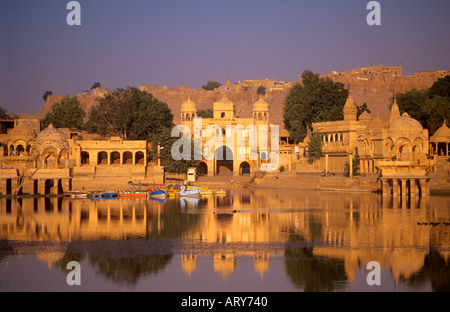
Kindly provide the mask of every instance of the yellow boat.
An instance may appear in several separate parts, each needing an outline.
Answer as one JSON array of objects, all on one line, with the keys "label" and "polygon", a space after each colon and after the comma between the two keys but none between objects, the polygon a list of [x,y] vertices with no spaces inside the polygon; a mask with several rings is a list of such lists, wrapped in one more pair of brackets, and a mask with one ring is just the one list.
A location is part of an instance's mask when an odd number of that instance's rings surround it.
[{"label": "yellow boat", "polygon": [[199,187],[189,186],[188,185],[187,190],[193,190],[195,188],[199,190],[200,191],[200,195],[212,195],[214,194],[213,190],[209,187]]}]

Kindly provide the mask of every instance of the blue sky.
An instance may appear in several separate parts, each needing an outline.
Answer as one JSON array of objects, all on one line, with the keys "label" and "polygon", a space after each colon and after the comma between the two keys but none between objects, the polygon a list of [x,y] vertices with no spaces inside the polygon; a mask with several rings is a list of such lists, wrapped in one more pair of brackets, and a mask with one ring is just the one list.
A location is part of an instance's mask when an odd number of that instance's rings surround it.
[{"label": "blue sky", "polygon": [[143,84],[158,84],[176,88],[184,84],[192,88],[199,88],[213,77],[223,84],[228,77],[232,83],[246,79],[271,79],[293,81],[306,69],[323,74],[336,70],[347,70],[368,65],[403,66],[403,74],[438,69],[450,69],[450,18],[450,0],[400,0],[378,1],[381,6],[381,26],[369,26],[366,22],[368,0],[319,0],[311,1],[289,0],[272,0],[208,1],[198,0],[124,1],[80,0],[81,12],[81,26],[69,26],[66,22],[68,0],[46,1],[0,0],[0,105],[12,113],[37,113],[43,104],[42,96],[47,89],[58,95],[73,95],[89,89],[97,80],[105,87],[112,89]]}]

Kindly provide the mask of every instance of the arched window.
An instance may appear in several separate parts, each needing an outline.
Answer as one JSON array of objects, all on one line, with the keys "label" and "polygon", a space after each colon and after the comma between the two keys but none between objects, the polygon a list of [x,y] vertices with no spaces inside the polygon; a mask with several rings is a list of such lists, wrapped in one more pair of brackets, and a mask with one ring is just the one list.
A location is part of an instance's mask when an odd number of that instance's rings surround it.
[{"label": "arched window", "polygon": [[107,165],[108,162],[107,161],[108,156],[106,152],[104,151],[100,152],[99,152],[97,156],[97,165]]},{"label": "arched window", "polygon": [[123,165],[132,165],[133,161],[133,156],[131,152],[127,151],[123,153],[123,158],[122,156],[123,160],[122,161]]},{"label": "arched window", "polygon": [[250,166],[248,162],[245,161],[240,164],[239,172],[240,170],[240,175],[250,174]]},{"label": "arched window", "polygon": [[22,145],[18,145],[16,149],[16,156],[23,156],[25,151],[23,146]]},{"label": "arched window", "polygon": [[135,164],[137,164],[144,165],[145,160],[145,156],[143,152],[139,151],[137,153],[136,151],[135,158]]},{"label": "arched window", "polygon": [[88,152],[84,151],[82,151],[81,154],[81,164],[84,165],[84,164],[88,165],[89,163],[89,156],[90,156]]},{"label": "arched window", "polygon": [[225,116],[225,112],[221,112],[221,118],[224,118]]},{"label": "arched window", "polygon": [[110,154],[110,164],[113,165],[120,165],[120,153],[116,151]]}]

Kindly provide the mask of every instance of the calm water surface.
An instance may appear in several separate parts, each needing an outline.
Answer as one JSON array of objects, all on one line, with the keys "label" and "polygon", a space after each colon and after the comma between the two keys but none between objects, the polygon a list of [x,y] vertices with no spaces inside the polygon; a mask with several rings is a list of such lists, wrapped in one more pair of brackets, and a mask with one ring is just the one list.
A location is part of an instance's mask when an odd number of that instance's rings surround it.
[{"label": "calm water surface", "polygon": [[[192,292],[215,291],[287,292],[314,291],[450,291],[450,224],[450,197],[433,196],[420,199],[382,197],[377,194],[310,191],[287,191],[264,189],[229,190],[226,196],[212,196],[199,199],[168,199],[164,201],[137,199],[109,199],[30,198],[19,200],[0,199],[0,291],[183,291]],[[80,265],[81,286],[68,286],[66,279],[70,271],[66,267],[69,261],[78,261]],[[380,285],[369,286],[366,279],[371,270],[365,269],[370,260],[380,263]]]}]

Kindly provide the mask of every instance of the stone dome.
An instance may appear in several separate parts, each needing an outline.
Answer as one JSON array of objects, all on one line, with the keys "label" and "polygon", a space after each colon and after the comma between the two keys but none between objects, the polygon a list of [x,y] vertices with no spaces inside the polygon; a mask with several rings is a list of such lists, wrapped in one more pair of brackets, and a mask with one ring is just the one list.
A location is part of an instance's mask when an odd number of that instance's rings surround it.
[{"label": "stone dome", "polygon": [[63,150],[69,150],[69,145],[63,132],[54,127],[52,123],[49,126],[38,134],[32,147],[32,149],[37,149],[41,153],[48,148],[52,148],[58,153]]},{"label": "stone dome", "polygon": [[439,128],[436,131],[430,139],[431,142],[448,142],[450,139],[450,128],[446,125],[446,121],[444,119],[443,125]]},{"label": "stone dome", "polygon": [[262,99],[262,96],[260,96],[260,99],[253,104],[253,111],[262,112],[268,112],[269,110],[269,104]]},{"label": "stone dome", "polygon": [[213,110],[217,111],[220,110],[230,110],[234,111],[235,109],[235,104],[231,101],[224,95],[221,99],[213,103]]},{"label": "stone dome", "polygon": [[408,131],[406,132],[422,131],[423,129],[422,125],[416,120],[412,118],[405,112],[402,116],[392,121],[392,122],[389,126],[389,131],[397,132],[401,132]]},{"label": "stone dome", "polygon": [[184,102],[182,103],[181,107],[181,111],[184,112],[196,112],[197,108],[197,107],[196,103],[191,100],[189,96],[188,99]]}]

